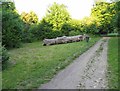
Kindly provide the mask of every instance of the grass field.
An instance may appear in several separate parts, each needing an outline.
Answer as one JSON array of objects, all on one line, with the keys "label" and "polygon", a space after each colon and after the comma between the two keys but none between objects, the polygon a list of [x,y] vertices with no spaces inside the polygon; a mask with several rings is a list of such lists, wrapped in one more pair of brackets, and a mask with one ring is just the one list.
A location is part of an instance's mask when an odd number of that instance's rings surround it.
[{"label": "grass field", "polygon": [[108,85],[110,89],[118,89],[118,84],[119,86],[118,81],[119,73],[118,75],[119,71],[118,73],[118,37],[113,37],[115,38],[111,38],[109,41],[108,50]]},{"label": "grass field", "polygon": [[8,67],[3,71],[2,75],[3,79],[2,83],[3,89],[11,89],[9,88],[24,89],[36,88],[38,87],[42,84],[49,81],[57,72],[65,67],[69,64],[77,57],[82,53],[85,51],[97,41],[101,38],[97,37],[95,38],[91,38],[90,42],[88,43],[86,43],[86,41],[70,43],[66,44],[62,44],[49,46],[42,46],[42,42],[27,43],[25,44],[20,48],[9,50],[10,59],[8,65]]}]

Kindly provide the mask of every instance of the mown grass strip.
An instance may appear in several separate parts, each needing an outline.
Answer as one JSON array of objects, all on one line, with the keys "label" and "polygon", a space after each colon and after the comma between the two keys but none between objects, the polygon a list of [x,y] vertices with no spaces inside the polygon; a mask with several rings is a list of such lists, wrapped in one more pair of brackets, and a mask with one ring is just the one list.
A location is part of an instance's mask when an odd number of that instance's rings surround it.
[{"label": "mown grass strip", "polygon": [[118,64],[119,66],[118,61],[118,37],[113,37],[109,40],[108,47],[108,87],[111,89],[118,89],[119,83],[118,79],[119,75],[118,69],[119,71],[118,66],[119,68]]},{"label": "mown grass strip", "polygon": [[82,53],[92,46],[94,44],[101,38],[97,37],[95,38],[91,38],[90,42],[88,43],[85,41],[71,43],[65,44],[56,45],[48,46],[42,46],[42,42],[37,42],[24,44],[22,48],[15,49],[9,50],[10,58],[9,64],[8,68],[3,71],[3,89],[15,88],[16,89],[27,89],[36,88],[40,86],[42,84],[47,82],[60,70],[64,68],[69,64],[77,57]]}]

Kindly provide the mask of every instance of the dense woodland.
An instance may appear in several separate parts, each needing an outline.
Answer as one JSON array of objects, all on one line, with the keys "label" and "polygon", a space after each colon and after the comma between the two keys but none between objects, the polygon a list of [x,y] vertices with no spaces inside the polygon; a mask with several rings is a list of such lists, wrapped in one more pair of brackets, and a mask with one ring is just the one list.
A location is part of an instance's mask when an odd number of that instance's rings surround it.
[{"label": "dense woodland", "polygon": [[117,2],[113,1],[111,3],[105,2],[96,2],[93,6],[91,14],[89,17],[85,17],[84,19],[80,20],[72,19],[65,5],[61,4],[53,3],[53,5],[49,7],[48,8],[46,12],[46,16],[44,16],[44,18],[39,21],[37,15],[32,11],[29,13],[23,12],[20,16],[18,13],[15,7],[15,4],[11,2],[4,2],[1,4],[2,8],[1,12],[0,13],[2,13],[2,46],[3,54],[2,58],[3,60],[7,60],[9,57],[6,56],[6,49],[20,47],[21,45],[21,43],[29,42],[33,42],[38,40],[42,40],[45,38],[54,38],[60,36],[66,36],[84,34],[84,33],[89,34],[98,35],[112,33],[118,33],[118,32],[120,28],[120,1]]}]

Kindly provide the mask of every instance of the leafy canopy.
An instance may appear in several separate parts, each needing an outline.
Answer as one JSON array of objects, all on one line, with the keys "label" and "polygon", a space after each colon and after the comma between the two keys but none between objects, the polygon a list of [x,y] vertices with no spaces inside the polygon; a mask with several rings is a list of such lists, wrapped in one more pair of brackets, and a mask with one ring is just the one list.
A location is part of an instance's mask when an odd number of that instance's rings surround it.
[{"label": "leafy canopy", "polygon": [[53,25],[53,29],[54,31],[59,30],[61,30],[61,28],[64,23],[68,23],[69,22],[71,18],[70,19],[70,15],[67,10],[65,5],[62,4],[60,5],[56,3],[53,4],[53,5],[48,8],[46,15],[44,18],[46,21]]},{"label": "leafy canopy", "polygon": [[22,12],[21,17],[24,22],[31,25],[37,23],[38,23],[38,18],[36,14],[32,11],[30,13]]}]

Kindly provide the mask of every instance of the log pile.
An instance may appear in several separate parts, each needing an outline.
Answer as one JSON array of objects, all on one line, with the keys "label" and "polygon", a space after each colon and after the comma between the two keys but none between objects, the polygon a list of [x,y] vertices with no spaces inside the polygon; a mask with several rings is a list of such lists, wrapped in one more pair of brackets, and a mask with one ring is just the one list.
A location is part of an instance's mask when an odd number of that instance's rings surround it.
[{"label": "log pile", "polygon": [[52,39],[45,39],[43,40],[43,44],[44,46],[48,45],[61,44],[67,43],[76,42],[83,41],[85,39],[85,35],[78,35],[76,36],[68,36],[70,37],[65,36],[59,37]]}]

